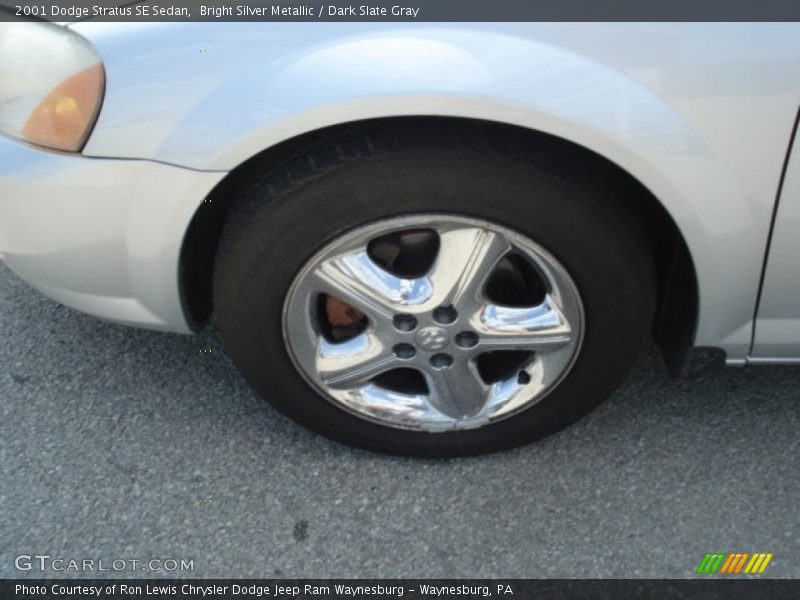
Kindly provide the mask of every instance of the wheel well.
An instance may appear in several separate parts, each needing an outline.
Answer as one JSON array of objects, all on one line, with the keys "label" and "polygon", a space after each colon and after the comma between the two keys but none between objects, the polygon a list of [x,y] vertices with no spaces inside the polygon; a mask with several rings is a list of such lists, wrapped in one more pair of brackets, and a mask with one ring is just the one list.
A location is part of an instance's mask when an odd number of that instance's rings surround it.
[{"label": "wheel well", "polygon": [[[673,376],[680,373],[693,343],[698,309],[698,290],[694,265],[683,236],[667,211],[648,189],[621,167],[592,151],[564,139],[525,128],[495,122],[449,117],[396,117],[361,121],[338,125],[298,136],[261,152],[233,170],[213,190],[195,213],[183,241],[179,269],[180,288],[187,319],[198,328],[213,314],[211,286],[216,249],[231,203],[250,182],[275,168],[300,170],[320,148],[336,149],[338,140],[351,135],[363,139],[380,139],[382,147],[409,137],[447,136],[466,150],[480,152],[482,148],[491,147],[511,159],[526,161],[572,182],[603,201],[614,202],[622,206],[643,227],[653,253],[658,283],[656,313],[653,326],[653,334],[665,357],[668,369]],[[580,173],[580,181],[575,180],[574,173]]]}]

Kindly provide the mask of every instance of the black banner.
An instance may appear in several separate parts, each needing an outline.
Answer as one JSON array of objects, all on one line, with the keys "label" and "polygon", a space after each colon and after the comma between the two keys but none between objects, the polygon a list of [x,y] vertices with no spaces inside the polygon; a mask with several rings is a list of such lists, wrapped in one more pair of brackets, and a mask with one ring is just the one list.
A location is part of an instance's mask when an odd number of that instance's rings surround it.
[{"label": "black banner", "polygon": [[237,580],[187,580],[165,579],[150,580],[78,579],[42,580],[0,580],[0,598],[20,600],[148,600],[159,599],[182,600],[262,600],[266,598],[318,600],[365,598],[384,600],[400,598],[421,599],[527,599],[559,600],[591,598],[651,600],[701,598],[705,600],[779,600],[797,598],[800,593],[800,580],[772,580],[704,578],[695,580],[464,580]]},{"label": "black banner", "polygon": [[375,22],[386,21],[409,22],[590,21],[800,21],[800,0],[477,0],[361,0],[357,2],[344,0],[37,0],[0,0],[0,20],[34,18],[55,21],[72,21],[90,19],[102,21],[326,21]]}]

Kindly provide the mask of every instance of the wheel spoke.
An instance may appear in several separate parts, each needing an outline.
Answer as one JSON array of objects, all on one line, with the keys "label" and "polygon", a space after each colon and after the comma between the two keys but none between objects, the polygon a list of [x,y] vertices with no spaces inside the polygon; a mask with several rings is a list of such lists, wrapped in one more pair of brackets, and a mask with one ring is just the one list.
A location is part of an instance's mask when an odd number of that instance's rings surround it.
[{"label": "wheel spoke", "polygon": [[458,305],[463,309],[467,309],[476,303],[483,286],[499,261],[511,248],[505,237],[485,229],[465,227],[443,231],[439,233],[440,245],[438,255],[429,275],[434,291],[434,304],[439,305]]},{"label": "wheel spoke", "polygon": [[377,338],[367,332],[365,332],[347,342],[333,343],[321,338],[319,342],[316,364],[317,372],[324,383],[334,388],[345,389],[365,384],[371,379],[384,372],[400,365],[402,361],[389,349],[385,348]]},{"label": "wheel spoke", "polygon": [[569,323],[551,298],[547,297],[540,305],[528,308],[506,307],[488,303],[473,319],[473,325],[479,333],[479,341],[476,347],[477,352],[492,350],[520,350],[539,351],[557,348],[569,344],[572,332]]},{"label": "wheel spoke", "polygon": [[432,294],[431,285],[427,278],[407,279],[398,277],[384,270],[369,257],[366,250],[333,258],[322,263],[313,271],[317,289],[335,296],[374,318],[381,318],[391,320],[393,314],[400,308],[424,304]]},{"label": "wheel spoke", "polygon": [[483,407],[487,400],[490,388],[482,382],[475,366],[465,359],[457,361],[449,367],[441,369],[430,367],[424,372],[429,391],[429,403],[439,411],[452,418],[462,418],[477,414]]},{"label": "wheel spoke", "polygon": [[425,422],[431,430],[446,430],[452,428],[452,419],[436,409],[430,404],[426,395],[420,394],[411,394],[392,391],[375,385],[370,384],[344,394],[340,396],[341,400],[345,405],[358,412],[380,419],[388,419],[396,423],[403,424],[413,428],[421,421]]}]

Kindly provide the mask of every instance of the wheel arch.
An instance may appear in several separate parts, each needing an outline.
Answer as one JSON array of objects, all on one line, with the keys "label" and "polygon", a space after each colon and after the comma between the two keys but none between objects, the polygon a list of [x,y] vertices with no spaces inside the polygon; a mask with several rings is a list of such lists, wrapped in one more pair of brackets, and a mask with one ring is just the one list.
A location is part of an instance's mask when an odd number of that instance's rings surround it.
[{"label": "wheel arch", "polygon": [[212,274],[217,245],[232,201],[252,179],[267,169],[289,165],[301,175],[310,149],[335,146],[336,140],[346,135],[397,135],[414,130],[438,131],[437,134],[459,136],[469,148],[489,143],[509,154],[526,158],[564,178],[571,176],[576,161],[581,162],[581,187],[600,191],[605,201],[621,203],[645,230],[655,261],[658,282],[656,315],[653,332],[672,375],[679,373],[693,344],[697,325],[699,302],[696,269],[684,235],[666,208],[652,192],[626,169],[607,158],[577,143],[546,133],[515,125],[492,121],[451,117],[409,116],[371,119],[343,123],[308,132],[285,140],[254,155],[232,170],[214,189],[196,211],[185,234],[180,253],[179,280],[182,300],[187,320],[198,329],[212,314]]}]

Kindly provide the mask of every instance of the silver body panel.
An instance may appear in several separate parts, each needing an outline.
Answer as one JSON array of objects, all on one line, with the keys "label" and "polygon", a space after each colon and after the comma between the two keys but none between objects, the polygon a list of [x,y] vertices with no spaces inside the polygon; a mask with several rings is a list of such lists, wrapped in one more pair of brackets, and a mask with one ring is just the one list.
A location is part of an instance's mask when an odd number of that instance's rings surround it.
[{"label": "silver body panel", "polygon": [[[178,310],[178,247],[194,210],[225,173],[266,148],[321,127],[373,117],[436,115],[494,120],[556,135],[599,153],[629,172],[659,199],[686,239],[699,279],[699,318],[694,344],[724,348],[732,365],[750,357],[791,358],[800,355],[798,292],[792,259],[797,228],[797,200],[782,202],[775,239],[755,347],[753,343],[754,319],[776,194],[800,99],[800,23],[530,23],[508,24],[255,23],[125,24],[83,22],[70,25],[97,48],[107,72],[106,98],[83,156],[57,155],[0,139],[0,251],[19,274],[70,306],[120,322],[184,332],[189,327]],[[59,229],[48,219],[54,197],[62,219]],[[795,164],[784,193],[797,197]],[[77,252],[82,262],[64,264],[62,252]],[[117,189],[105,178],[117,171],[123,172]],[[33,234],[21,240],[16,229],[21,224]],[[111,295],[105,288],[96,282],[118,282]],[[72,272],[73,288],[65,286],[61,278]]]}]

